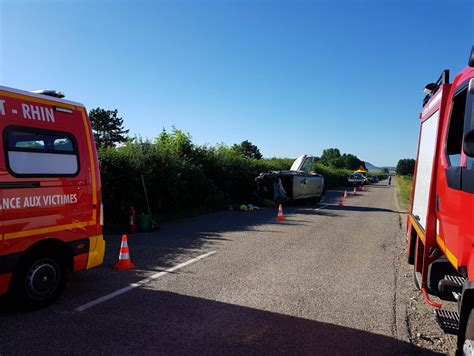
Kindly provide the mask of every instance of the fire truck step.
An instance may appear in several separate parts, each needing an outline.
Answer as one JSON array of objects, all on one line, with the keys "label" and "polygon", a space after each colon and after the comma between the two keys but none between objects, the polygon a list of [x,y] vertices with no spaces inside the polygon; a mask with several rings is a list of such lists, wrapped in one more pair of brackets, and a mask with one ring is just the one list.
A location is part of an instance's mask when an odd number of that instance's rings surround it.
[{"label": "fire truck step", "polygon": [[466,278],[459,276],[449,275],[447,275],[443,278],[454,282],[455,282],[461,286],[461,288],[466,280]]},{"label": "fire truck step", "polygon": [[435,311],[436,319],[439,325],[443,330],[445,333],[457,335],[458,334],[459,322],[459,314],[456,312],[449,311],[441,309],[436,309]]}]

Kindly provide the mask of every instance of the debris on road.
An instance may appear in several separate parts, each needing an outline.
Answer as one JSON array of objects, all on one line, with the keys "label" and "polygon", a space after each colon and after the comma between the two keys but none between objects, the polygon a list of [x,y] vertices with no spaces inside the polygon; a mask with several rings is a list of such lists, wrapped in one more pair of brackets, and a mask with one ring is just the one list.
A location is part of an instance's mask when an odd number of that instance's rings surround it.
[{"label": "debris on road", "polygon": [[261,209],[257,206],[252,204],[233,204],[228,206],[228,210],[231,211],[256,211]]}]

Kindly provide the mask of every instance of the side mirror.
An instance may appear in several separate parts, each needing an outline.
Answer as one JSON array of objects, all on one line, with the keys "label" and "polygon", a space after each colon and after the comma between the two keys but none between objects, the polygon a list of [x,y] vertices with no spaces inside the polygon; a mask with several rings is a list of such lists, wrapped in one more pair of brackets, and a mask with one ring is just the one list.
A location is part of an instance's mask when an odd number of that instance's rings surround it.
[{"label": "side mirror", "polygon": [[467,156],[472,157],[474,157],[474,129],[473,129],[467,133],[464,137],[464,142],[463,146],[464,152]]}]

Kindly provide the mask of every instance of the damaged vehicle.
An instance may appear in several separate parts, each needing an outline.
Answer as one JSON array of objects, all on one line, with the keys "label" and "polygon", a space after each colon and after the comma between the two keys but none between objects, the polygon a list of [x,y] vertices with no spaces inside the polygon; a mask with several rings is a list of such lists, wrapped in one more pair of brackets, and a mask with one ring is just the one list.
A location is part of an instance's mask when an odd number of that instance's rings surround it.
[{"label": "damaged vehicle", "polygon": [[260,173],[256,179],[257,185],[257,192],[262,199],[267,199],[278,203],[295,200],[303,199],[310,200],[315,203],[319,203],[325,194],[324,177],[312,170],[314,165],[315,157],[306,155],[302,155],[296,159],[289,170],[275,171],[264,173]]}]

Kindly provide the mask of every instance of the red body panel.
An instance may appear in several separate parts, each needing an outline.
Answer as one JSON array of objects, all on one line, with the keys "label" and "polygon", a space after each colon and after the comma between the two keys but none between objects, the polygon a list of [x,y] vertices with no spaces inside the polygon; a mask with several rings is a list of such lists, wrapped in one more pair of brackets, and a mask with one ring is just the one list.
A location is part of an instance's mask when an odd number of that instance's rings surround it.
[{"label": "red body panel", "polygon": [[[474,216],[474,194],[454,189],[448,187],[445,170],[448,166],[448,163],[444,144],[441,144],[437,154],[438,160],[438,165],[436,175],[436,192],[439,197],[439,211],[435,214],[439,224],[438,229],[439,238],[444,242],[443,248],[449,252],[450,260],[454,258],[458,261],[456,268],[463,267],[467,269],[467,276],[469,281],[474,281],[474,256],[473,252],[474,244],[474,224],[472,220]],[[454,91],[461,85],[474,76],[474,70],[471,68],[467,68],[454,79],[443,119],[441,141],[442,143],[446,142],[446,138],[448,133],[449,121]],[[462,152],[461,162],[461,166],[465,168],[466,157]]]},{"label": "red body panel", "polygon": [[[453,96],[456,89],[474,76],[474,69],[466,68],[455,78],[452,84],[444,84],[425,106],[419,120],[423,122],[431,116],[438,109],[440,113],[440,119],[438,129],[435,155],[431,177],[425,231],[416,223],[412,217],[414,193],[416,189],[416,178],[418,167],[418,158],[416,163],[413,181],[411,205],[407,227],[409,248],[411,243],[410,236],[413,228],[417,230],[417,247],[415,251],[415,271],[422,272],[422,287],[425,286],[428,266],[437,256],[428,257],[431,248],[437,247],[445,254],[456,269],[462,267],[466,269],[468,280],[474,281],[474,225],[472,221],[474,214],[474,194],[448,187],[445,169],[448,165],[445,147],[449,124]],[[463,152],[461,159],[461,166],[465,167],[466,158]],[[441,99],[435,104],[436,96],[440,91],[442,94]],[[417,158],[420,150],[421,125],[420,129]],[[436,201],[438,201],[438,211],[436,207]]]},{"label": "red body panel", "polygon": [[[79,239],[88,239],[102,234],[102,228],[99,223],[100,205],[100,176],[95,146],[85,107],[36,95],[29,95],[14,90],[10,91],[0,89],[0,187],[0,203],[2,208],[0,212],[0,257],[22,253],[36,243],[45,239],[56,239],[68,244]],[[76,143],[79,167],[76,175],[64,177],[37,176],[19,177],[8,167],[8,158],[5,140],[5,128],[18,127],[63,132],[73,137]],[[74,271],[87,269],[87,253],[74,258]],[[5,288],[6,274],[0,274],[0,295]],[[28,187],[23,184],[30,182],[33,186]],[[24,185],[14,188],[15,184]],[[60,111],[56,107],[64,109]]]}]

